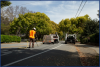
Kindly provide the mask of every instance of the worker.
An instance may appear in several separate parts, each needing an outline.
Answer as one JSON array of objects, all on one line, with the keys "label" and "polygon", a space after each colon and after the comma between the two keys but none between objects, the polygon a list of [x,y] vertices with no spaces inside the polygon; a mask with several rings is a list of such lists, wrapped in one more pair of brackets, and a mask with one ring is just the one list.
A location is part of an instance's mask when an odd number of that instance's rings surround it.
[{"label": "worker", "polygon": [[32,44],[32,48],[34,48],[35,37],[36,33],[36,28],[33,28],[33,29],[29,31],[29,42],[30,40],[29,45],[29,49],[31,46],[31,42]]}]

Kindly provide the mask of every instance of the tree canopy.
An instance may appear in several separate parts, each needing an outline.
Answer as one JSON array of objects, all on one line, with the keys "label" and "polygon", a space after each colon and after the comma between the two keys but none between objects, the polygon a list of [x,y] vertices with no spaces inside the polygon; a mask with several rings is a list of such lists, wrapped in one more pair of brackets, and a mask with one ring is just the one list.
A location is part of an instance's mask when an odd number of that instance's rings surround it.
[{"label": "tree canopy", "polygon": [[51,22],[49,17],[45,14],[43,13],[38,12],[34,13],[26,13],[23,15],[24,14],[19,14],[19,17],[18,18],[14,18],[13,22],[10,24],[10,30],[11,34],[14,34],[19,35],[25,33],[27,37],[28,35],[29,30],[30,30],[34,27],[36,27],[37,35],[40,35],[41,34],[40,38],[41,37],[45,34],[50,34],[52,31],[53,30],[51,26],[52,26],[52,22]]},{"label": "tree canopy", "polygon": [[4,6],[8,6],[12,3],[11,2],[7,1],[1,1],[1,8],[6,7]]},{"label": "tree canopy", "polygon": [[86,14],[86,15],[74,18],[68,19],[68,18],[64,20],[63,18],[59,23],[59,26],[60,30],[61,30],[66,33],[82,33],[83,31],[83,29],[87,20],[91,20],[90,19],[89,15]]}]

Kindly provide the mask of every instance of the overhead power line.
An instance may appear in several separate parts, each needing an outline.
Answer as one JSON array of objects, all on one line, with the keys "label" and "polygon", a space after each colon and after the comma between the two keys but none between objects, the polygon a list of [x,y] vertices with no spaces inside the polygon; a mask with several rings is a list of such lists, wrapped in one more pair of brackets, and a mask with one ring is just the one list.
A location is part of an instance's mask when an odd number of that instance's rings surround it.
[{"label": "overhead power line", "polygon": [[81,12],[87,1],[87,0],[86,1],[83,6],[80,12],[77,17],[78,17]]},{"label": "overhead power line", "polygon": [[83,1],[83,0],[82,1],[81,3],[75,16],[75,18],[80,8]]}]

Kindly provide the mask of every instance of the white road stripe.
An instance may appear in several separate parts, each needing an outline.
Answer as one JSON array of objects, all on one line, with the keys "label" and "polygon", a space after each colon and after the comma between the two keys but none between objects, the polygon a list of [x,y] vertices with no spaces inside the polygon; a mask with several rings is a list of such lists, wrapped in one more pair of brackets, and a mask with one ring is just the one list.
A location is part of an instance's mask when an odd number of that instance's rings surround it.
[{"label": "white road stripe", "polygon": [[3,56],[11,53],[13,52],[5,52],[7,53],[0,55]]},{"label": "white road stripe", "polygon": [[58,46],[50,49],[42,52],[28,57],[15,61],[11,63],[9,63],[5,65],[2,66],[8,66],[21,61],[25,60],[30,58],[41,54],[49,51],[59,47],[62,45],[64,44],[62,44]]}]

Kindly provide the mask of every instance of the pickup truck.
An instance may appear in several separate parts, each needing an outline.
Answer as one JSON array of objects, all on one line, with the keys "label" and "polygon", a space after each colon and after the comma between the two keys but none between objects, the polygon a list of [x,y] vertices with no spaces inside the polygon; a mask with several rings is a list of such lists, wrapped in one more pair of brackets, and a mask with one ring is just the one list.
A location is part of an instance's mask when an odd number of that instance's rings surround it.
[{"label": "pickup truck", "polygon": [[69,43],[67,42],[74,43],[75,45],[76,39],[76,35],[74,34],[66,34],[65,40],[65,44]]},{"label": "pickup truck", "polygon": [[43,38],[43,44],[46,43],[54,43],[52,44],[56,43],[59,43],[59,35],[57,34],[51,34],[49,35],[44,35]]}]

